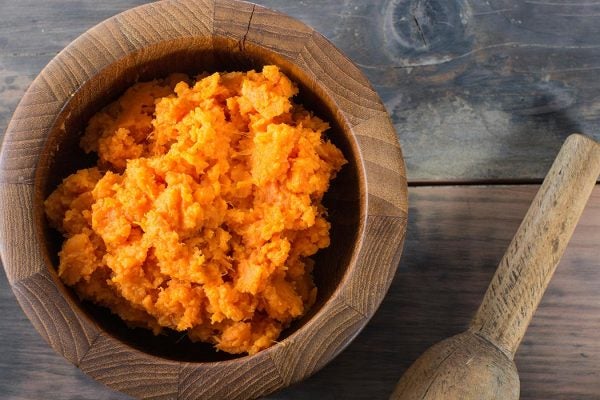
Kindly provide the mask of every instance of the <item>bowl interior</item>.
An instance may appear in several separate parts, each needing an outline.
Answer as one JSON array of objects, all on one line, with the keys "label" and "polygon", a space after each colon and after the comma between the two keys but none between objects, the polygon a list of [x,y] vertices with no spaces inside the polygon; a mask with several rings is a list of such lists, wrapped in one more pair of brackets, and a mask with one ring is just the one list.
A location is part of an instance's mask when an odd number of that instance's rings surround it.
[{"label": "bowl interior", "polygon": [[96,157],[85,155],[79,147],[79,140],[89,118],[103,107],[118,98],[128,87],[137,82],[165,76],[173,72],[183,72],[193,75],[202,72],[259,70],[264,64],[276,64],[299,86],[300,92],[295,100],[331,124],[331,128],[326,134],[342,151],[349,162],[333,181],[324,199],[332,226],[330,247],[316,254],[314,276],[318,291],[317,302],[309,313],[286,329],[280,338],[280,342],[298,330],[318,312],[335,291],[346,271],[354,252],[364,218],[364,198],[361,194],[362,168],[355,141],[349,133],[349,129],[330,99],[325,97],[306,72],[283,57],[264,49],[247,45],[243,52],[239,51],[237,42],[223,38],[210,43],[188,38],[146,49],[144,54],[134,53],[102,70],[83,84],[58,115],[41,156],[36,173],[34,208],[39,237],[48,268],[66,297],[70,296],[85,315],[92,319],[108,333],[131,346],[149,354],[180,361],[205,362],[224,360],[241,357],[215,351],[211,345],[190,342],[185,334],[172,331],[158,337],[143,329],[130,329],[116,316],[109,311],[88,302],[80,302],[75,294],[56,278],[57,255],[62,242],[61,235],[49,227],[43,213],[43,201],[65,177],[79,169],[95,165]]}]

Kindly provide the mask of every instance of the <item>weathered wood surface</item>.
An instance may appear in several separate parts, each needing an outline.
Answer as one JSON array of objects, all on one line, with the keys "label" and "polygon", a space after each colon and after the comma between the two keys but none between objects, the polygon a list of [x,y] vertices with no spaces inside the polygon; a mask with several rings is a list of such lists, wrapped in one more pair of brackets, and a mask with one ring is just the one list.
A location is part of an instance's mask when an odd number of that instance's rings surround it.
[{"label": "weathered wood surface", "polygon": [[[328,366],[308,380],[272,395],[271,399],[383,399],[389,396],[399,376],[430,345],[466,329],[478,306],[500,260],[537,190],[536,186],[502,186],[498,187],[466,187],[412,188],[410,199],[410,219],[405,250],[400,267],[386,299],[367,327],[349,347]],[[588,400],[597,399],[600,392],[600,238],[600,188],[596,187],[564,256],[516,355],[516,363],[521,379],[521,398],[525,400],[550,399],[567,399]],[[5,398],[16,400],[43,398],[78,399],[122,399],[127,398],[101,386],[54,353],[35,331],[17,305],[4,277],[0,278],[0,311],[3,317],[0,327],[0,389]]]},{"label": "weathered wood surface", "polygon": [[[386,104],[394,120],[407,163],[409,180],[414,183],[486,181],[490,183],[541,180],[567,134],[579,130],[600,139],[600,79],[600,0],[577,1],[387,0],[328,2],[317,0],[256,0],[260,4],[283,11],[307,23],[329,38],[363,69]],[[464,330],[474,313],[500,259],[538,187],[512,186],[506,187],[448,187],[411,189],[409,232],[400,268],[384,303],[364,331],[343,354],[309,380],[271,396],[275,399],[324,398],[387,398],[401,373],[431,344]],[[523,399],[598,399],[600,385],[600,189],[596,188],[581,222],[517,354]],[[0,136],[28,84],[55,54],[85,30],[112,15],[145,2],[137,0],[81,1],[53,0],[0,0]],[[57,354],[42,339],[19,308],[4,276],[0,273],[0,397],[10,399],[116,399],[127,398],[91,380]]]},{"label": "weathered wood surface", "polygon": [[[330,39],[363,69],[384,101],[395,123],[405,154],[409,178],[413,181],[453,181],[501,179],[541,180],[564,139],[571,132],[578,131],[600,138],[600,81],[596,79],[600,64],[600,1],[502,0],[491,2],[482,0],[352,0],[327,2],[320,0],[258,0],[257,3],[285,12],[307,23]],[[62,48],[88,28],[110,16],[144,2],[139,0],[81,1],[54,0],[0,0],[0,133],[4,131],[10,116],[26,87],[46,63]]]},{"label": "weathered wood surface", "polygon": [[467,330],[435,344],[417,359],[400,379],[390,399],[395,400],[443,400],[450,399],[473,400],[519,400],[520,386],[514,356],[527,331],[531,320],[550,282],[583,212],[600,174],[600,143],[585,136],[574,134],[567,138],[502,258],[480,305]]},{"label": "weathered wood surface", "polygon": [[[139,398],[166,399],[243,399],[261,397],[309,377],[338,355],[367,324],[386,294],[400,260],[407,224],[407,183],[404,163],[395,131],[384,106],[360,69],[320,34],[301,22],[262,6],[235,0],[181,0],[150,3],[128,10],[91,28],[59,53],[34,80],[20,102],[5,133],[0,159],[0,252],[13,293],[35,328],[53,349],[96,380],[111,388]],[[330,187],[324,203],[330,209],[331,243],[314,261],[328,268],[315,271],[315,283],[319,290],[313,309],[287,329],[272,347],[252,356],[226,359],[209,347],[187,341],[174,332],[153,338],[147,330],[129,330],[118,317],[101,317],[92,309],[93,321],[58,281],[55,271],[44,267],[57,253],[51,246],[58,238],[49,231],[39,208],[58,180],[81,165],[82,152],[76,144],[87,119],[104,101],[137,82],[176,72],[221,71],[226,66],[234,70],[245,70],[251,65],[264,65],[275,61],[302,89],[301,104],[325,117],[333,126],[330,140],[339,145],[349,162]],[[34,199],[26,205],[24,199]]]}]

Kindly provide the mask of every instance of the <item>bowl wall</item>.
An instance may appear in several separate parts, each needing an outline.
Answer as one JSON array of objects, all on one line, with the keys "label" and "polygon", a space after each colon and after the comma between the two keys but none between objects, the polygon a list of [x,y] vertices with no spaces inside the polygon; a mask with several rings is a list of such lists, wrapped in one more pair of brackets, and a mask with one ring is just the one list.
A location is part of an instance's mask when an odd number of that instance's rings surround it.
[{"label": "bowl wall", "polygon": [[[221,49],[214,49],[211,43],[191,38],[171,42],[167,51],[156,52],[156,57],[149,60],[147,54],[133,53],[101,71],[83,84],[63,107],[55,122],[44,148],[36,176],[34,207],[40,232],[40,242],[50,273],[65,294],[71,297],[85,313],[116,338],[144,352],[173,360],[203,362],[222,360],[240,357],[217,351],[210,345],[190,342],[185,334],[173,331],[156,337],[144,329],[129,329],[122,320],[105,309],[86,302],[79,302],[71,290],[64,287],[56,275],[59,252],[63,237],[49,226],[43,213],[43,201],[65,177],[79,169],[93,166],[96,162],[95,155],[87,155],[79,148],[79,140],[89,119],[103,107],[115,100],[134,83],[162,77],[174,72],[183,72],[192,76],[203,72],[260,70],[264,64],[276,64],[299,86],[300,92],[294,100],[331,124],[331,128],[326,134],[342,151],[349,162],[332,182],[323,202],[328,210],[331,224],[331,245],[317,254],[314,275],[318,292],[317,303],[306,315],[283,332],[280,341],[299,329],[324,305],[338,286],[350,263],[364,218],[364,204],[361,205],[360,184],[361,161],[353,138],[345,132],[348,128],[331,106],[332,101],[314,90],[306,73],[278,55],[257,47],[248,46],[243,53],[234,50],[237,43],[223,37],[219,42]],[[147,48],[143,52],[152,54],[153,48]]]},{"label": "bowl wall", "polygon": [[[43,69],[22,98],[8,126],[0,151],[0,244],[2,262],[15,297],[38,332],[54,350],[96,380],[138,398],[217,399],[244,399],[260,397],[312,375],[347,347],[374,314],[390,286],[402,252],[408,212],[406,178],[402,153],[394,128],[382,102],[360,69],[318,32],[289,16],[247,2],[232,0],[166,0],[142,5],[105,20],[73,41]],[[88,119],[136,82],[165,76],[169,73],[257,69],[266,64],[275,64],[300,86],[300,94],[296,99],[332,125],[328,135],[350,161],[333,182],[324,200],[332,226],[330,247],[316,254],[315,280],[319,292],[317,302],[307,315],[292,324],[275,345],[252,356],[235,357],[213,351],[212,346],[190,343],[183,335],[174,333],[156,337],[141,329],[132,330],[105,309],[80,302],[72,291],[62,284],[56,273],[57,256],[62,240],[46,223],[42,202],[67,175],[95,163],[94,157],[84,155],[77,145]]]}]

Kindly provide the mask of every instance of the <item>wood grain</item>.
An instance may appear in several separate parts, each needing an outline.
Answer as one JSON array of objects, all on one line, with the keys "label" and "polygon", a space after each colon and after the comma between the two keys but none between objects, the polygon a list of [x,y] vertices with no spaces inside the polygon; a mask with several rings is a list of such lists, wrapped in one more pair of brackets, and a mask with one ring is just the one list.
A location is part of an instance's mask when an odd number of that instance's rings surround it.
[{"label": "wood grain", "polygon": [[550,281],[583,211],[600,173],[600,143],[580,135],[572,135],[566,141],[552,166],[522,223],[500,263],[484,299],[472,322],[470,330],[486,339],[505,353],[512,359],[526,331],[530,321]]},{"label": "wood grain", "polygon": [[[312,84],[311,89],[317,93],[327,93],[332,99],[340,111],[352,110],[352,115],[348,122],[353,127],[374,117],[386,115],[385,109],[369,82],[355,65],[348,62],[349,60],[346,56],[338,52],[333,53],[327,50],[327,39],[315,31],[300,54],[296,62],[312,73],[311,80]],[[340,80],[340,75],[346,79]]]},{"label": "wood grain", "polygon": [[[77,103],[88,104],[96,93],[89,88],[91,79],[114,63],[130,56],[118,71],[112,71],[112,80],[132,65],[143,64],[161,56],[167,46],[154,48],[161,43],[169,43],[170,50],[174,51],[178,44],[169,42],[187,38],[193,43],[193,36],[210,38],[212,31],[212,10],[205,2],[198,0],[189,0],[188,6],[175,2],[157,3],[149,5],[145,12],[143,7],[134,8],[116,16],[93,28],[79,37],[71,44],[61,51],[59,56],[53,59],[44,70],[33,82],[30,90],[25,93],[7,128],[6,135],[3,141],[3,161],[0,182],[13,183],[33,183],[35,170],[40,156],[47,149],[46,140],[60,112],[67,102],[77,93],[81,97]],[[88,83],[89,94],[79,92],[84,83]],[[190,4],[196,9],[195,13],[187,12]],[[56,151],[53,146],[46,151]],[[159,31],[154,27],[163,27]],[[96,89],[100,89],[102,81]],[[76,106],[74,112],[78,111]]]},{"label": "wood grain", "polygon": [[72,400],[119,400],[130,399],[130,397],[109,389],[105,386],[86,375],[72,364],[54,351],[33,327],[19,306],[4,274],[0,274],[0,313],[4,316],[0,325],[0,349],[2,356],[0,360],[0,392],[3,398],[9,400],[53,399]]},{"label": "wood grain", "polygon": [[[269,352],[286,386],[300,381],[306,378],[315,370],[319,370],[331,359],[338,355],[350,342],[343,339],[348,336],[355,336],[361,329],[369,318],[349,305],[341,297],[330,299],[327,305],[332,311],[327,315],[321,314],[311,319],[311,324],[306,328],[310,330],[310,335],[293,334],[288,341],[292,346],[286,344],[277,352]],[[318,338],[318,346],[310,341],[313,336]],[[309,351],[297,351],[298,348],[303,349],[313,349]]]},{"label": "wood grain", "polygon": [[[407,198],[405,170],[401,151],[380,99],[360,70],[332,44],[309,27],[282,14],[252,4],[230,0],[171,0],[135,7],[94,26],[63,49],[39,74],[22,98],[7,128],[0,154],[0,203],[4,209],[0,234],[6,273],[18,300],[35,327],[55,350],[95,379],[115,389],[140,398],[256,398],[312,375],[345,348],[372,316],[384,296],[397,267],[406,228]],[[62,238],[50,229],[42,213],[42,202],[62,178],[85,165],[86,159],[76,144],[89,117],[136,81],[156,78],[175,71],[191,72],[255,68],[275,62],[300,85],[299,101],[331,122],[330,139],[341,147],[349,161],[338,181],[332,184],[328,194],[332,200],[350,193],[339,206],[326,198],[332,214],[347,215],[344,222],[332,227],[331,246],[316,258],[315,279],[320,291],[315,305],[308,314],[293,324],[272,347],[255,355],[238,357],[216,353],[211,347],[193,344],[174,333],[152,338],[147,331],[127,329],[117,317],[87,303],[80,303],[56,277],[56,253]],[[392,159],[382,159],[372,147],[390,147]],[[371,141],[358,145],[355,130]],[[25,238],[31,241],[29,248],[13,247]],[[17,221],[9,210],[20,208]],[[393,238],[391,242],[382,242],[383,236]]]},{"label": "wood grain", "polygon": [[[362,158],[370,167],[367,171],[367,179],[371,182],[377,182],[368,191],[373,195],[368,198],[368,215],[405,218],[408,211],[407,198],[400,193],[389,189],[390,188],[401,187],[407,184],[404,162],[397,162],[402,159],[402,151],[394,136],[384,136],[384,132],[394,132],[390,127],[390,120],[386,114],[361,123],[354,128],[357,141],[360,146]],[[390,210],[396,210],[397,214],[389,215]],[[400,174],[394,173],[401,170]],[[374,131],[377,135],[373,136]]]},{"label": "wood grain", "polygon": [[140,352],[124,344],[120,341],[104,333],[100,333],[96,338],[84,356],[77,364],[80,369],[91,377],[115,389],[129,394],[137,398],[158,399],[171,399],[178,398],[179,382],[179,371],[180,367],[177,362],[151,356]]},{"label": "wood grain", "polygon": [[600,173],[600,143],[583,135],[573,134],[567,138],[502,259],[488,288],[483,300],[468,329],[429,348],[401,377],[390,398],[394,400],[436,400],[441,399],[482,400],[518,400],[520,391],[518,372],[513,361],[514,355],[543,296],[583,211]]},{"label": "wood grain", "polygon": [[[35,245],[36,242],[30,239],[36,236],[35,227],[33,221],[30,217],[30,211],[33,207],[33,187],[29,185],[17,184],[4,184],[2,187],[2,200],[7,203],[21,204],[22,207],[9,208],[7,207],[0,207],[0,218],[6,226],[20,226],[23,231],[23,236],[9,236],[5,234],[3,230],[0,230],[0,251],[5,269],[11,283],[15,283],[20,280],[27,278],[46,269],[43,256],[39,247]],[[21,263],[23,251],[30,256],[27,263]]]},{"label": "wood grain", "polygon": [[[398,378],[419,355],[433,344],[466,329],[480,302],[502,256],[539,187],[526,185],[493,187],[420,187],[410,189],[410,215],[405,249],[399,268],[387,296],[370,322],[348,348],[319,372],[308,379],[267,397],[279,400],[315,398],[328,400],[339,399],[383,399],[389,396]],[[600,390],[600,296],[600,188],[597,185],[515,358],[521,381],[521,400],[555,399],[597,400]],[[10,400],[27,400],[40,398],[78,400],[130,398],[107,388],[91,379],[54,352],[39,336],[18,306],[4,277],[0,277],[0,353],[0,393]]]},{"label": "wood grain", "polygon": [[481,337],[470,332],[466,331],[437,343],[430,348],[417,359],[400,379],[389,399],[416,400],[445,399],[455,399],[500,400],[519,399],[520,385],[516,366],[504,353]]},{"label": "wood grain", "polygon": [[90,349],[100,333],[99,327],[79,312],[74,305],[73,299],[65,296],[58,286],[57,281],[46,270],[12,284],[12,289],[23,310],[39,333],[51,346],[56,352],[62,355],[76,366]]},{"label": "wood grain", "polygon": [[374,313],[382,301],[372,296],[372,292],[387,291],[395,273],[395,268],[389,268],[388,265],[398,265],[400,258],[400,252],[398,248],[389,247],[389,243],[403,243],[405,238],[405,232],[402,227],[406,225],[406,216],[394,217],[374,215],[369,215],[361,249],[353,272],[356,276],[352,283],[343,287],[341,295],[345,302],[362,315],[368,317]]},{"label": "wood grain", "polygon": [[[408,175],[412,181],[458,182],[496,179],[540,182],[568,132],[579,131],[600,139],[597,129],[600,118],[600,84],[595,77],[600,64],[600,3],[596,0],[581,2],[538,1],[531,3],[503,0],[491,3],[484,0],[348,0],[343,2],[259,0],[259,4],[284,12],[306,23],[329,39],[360,66],[389,110],[407,158]],[[0,135],[3,131],[18,101],[31,81],[51,58],[86,29],[115,14],[146,2],[141,0],[112,0],[97,4],[90,0],[72,2],[65,0],[24,0],[16,2],[0,0],[0,92],[5,93],[0,100]],[[254,15],[256,24],[263,24],[259,15]]]},{"label": "wood grain", "polygon": [[[205,368],[196,364],[185,364],[181,366],[178,397],[182,399],[191,400],[207,398],[239,399],[259,396],[263,393],[269,393],[285,385],[271,357],[264,357],[254,365],[248,364],[232,367],[231,363],[224,362],[215,367]],[[224,385],[220,382],[227,382],[231,384]],[[264,370],[263,374],[255,373]]]},{"label": "wood grain", "polygon": [[[257,0],[261,4],[283,11],[311,25],[358,62],[389,110],[407,158],[408,174],[412,183],[524,181],[541,180],[566,133],[580,130],[596,137],[599,114],[597,69],[600,61],[598,38],[598,1],[577,2],[455,1],[423,1],[349,0],[344,2]],[[385,398],[401,372],[428,346],[465,328],[535,190],[528,187],[488,188],[424,188],[412,189],[407,252],[386,301],[358,339],[328,367],[304,383],[285,390],[272,398]],[[599,242],[596,193],[583,218],[516,357],[522,380],[522,399],[597,399],[600,366],[598,293],[600,249],[593,246]],[[53,56],[89,27],[119,12],[146,2],[141,0],[79,1],[0,0],[0,136],[25,89]],[[0,393],[11,399],[49,398],[49,393],[61,393],[61,398],[126,398],[94,382],[55,354],[38,336],[17,306],[5,280],[0,279],[0,306],[4,317],[0,326]],[[418,26],[429,45],[424,44]]]},{"label": "wood grain", "polygon": [[250,42],[259,43],[265,47],[279,53],[285,54],[291,59],[295,59],[298,53],[302,51],[309,38],[313,33],[313,28],[286,14],[261,7],[255,8],[251,18],[251,23],[245,39]]}]

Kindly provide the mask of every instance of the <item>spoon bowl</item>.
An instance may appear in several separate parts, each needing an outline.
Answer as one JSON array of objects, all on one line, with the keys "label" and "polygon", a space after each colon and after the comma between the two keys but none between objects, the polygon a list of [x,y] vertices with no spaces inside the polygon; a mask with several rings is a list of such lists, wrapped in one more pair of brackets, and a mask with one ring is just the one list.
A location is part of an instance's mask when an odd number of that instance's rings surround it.
[{"label": "spoon bowl", "polygon": [[492,399],[515,400],[519,398],[520,386],[518,373],[513,360],[491,343],[471,331],[466,331],[436,344],[427,350],[410,368],[403,376],[399,382],[392,397],[407,400],[443,399],[479,399],[483,400]]}]

